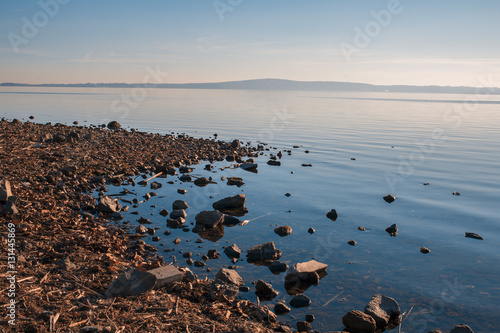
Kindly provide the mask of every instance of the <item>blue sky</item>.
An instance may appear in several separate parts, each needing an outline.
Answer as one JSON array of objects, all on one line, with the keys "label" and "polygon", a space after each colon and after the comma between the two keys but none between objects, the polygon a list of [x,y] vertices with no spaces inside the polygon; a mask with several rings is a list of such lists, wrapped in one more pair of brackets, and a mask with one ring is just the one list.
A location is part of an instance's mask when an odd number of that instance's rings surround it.
[{"label": "blue sky", "polygon": [[[488,0],[479,2],[458,0],[433,1],[429,0],[344,1],[252,0],[152,0],[148,1],[46,0],[35,1],[1,0],[0,5],[0,82],[51,83],[112,82],[140,83],[147,74],[147,66],[169,73],[163,82],[211,82],[260,78],[277,78],[311,81],[343,81],[379,84],[452,85],[480,86],[481,77],[493,76],[500,79],[500,1]],[[28,30],[31,24],[37,31]]]}]

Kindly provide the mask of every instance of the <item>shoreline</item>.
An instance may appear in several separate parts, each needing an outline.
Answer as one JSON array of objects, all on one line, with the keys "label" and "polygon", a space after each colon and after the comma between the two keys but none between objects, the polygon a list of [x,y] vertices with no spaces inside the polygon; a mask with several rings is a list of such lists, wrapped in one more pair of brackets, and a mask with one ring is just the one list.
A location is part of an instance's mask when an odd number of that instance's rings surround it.
[{"label": "shoreline", "polygon": [[[16,269],[2,274],[1,290],[9,289],[8,272],[15,272],[12,297],[4,290],[0,296],[0,302],[5,305],[15,299],[13,322],[8,317],[0,322],[0,328],[20,332],[45,332],[60,329],[66,332],[94,331],[105,332],[161,331],[212,332],[226,331],[255,332],[289,331],[287,327],[277,322],[276,317],[267,307],[228,297],[225,290],[211,280],[187,279],[139,296],[105,298],[104,294],[109,284],[127,268],[152,269],[165,265],[155,247],[138,240],[123,227],[112,224],[109,215],[87,210],[95,206],[96,199],[89,194],[108,184],[120,185],[131,177],[145,174],[172,173],[175,168],[196,164],[202,161],[221,161],[228,155],[235,155],[236,160],[257,155],[257,148],[209,139],[196,139],[183,135],[160,135],[141,132],[61,125],[41,124],[1,119],[0,124],[0,159],[2,163],[0,179],[9,181],[12,193],[8,200],[13,203],[17,212],[4,212],[0,218],[4,226],[15,225],[14,242],[17,252],[11,267]],[[7,231],[2,233],[2,250],[7,253]]]}]

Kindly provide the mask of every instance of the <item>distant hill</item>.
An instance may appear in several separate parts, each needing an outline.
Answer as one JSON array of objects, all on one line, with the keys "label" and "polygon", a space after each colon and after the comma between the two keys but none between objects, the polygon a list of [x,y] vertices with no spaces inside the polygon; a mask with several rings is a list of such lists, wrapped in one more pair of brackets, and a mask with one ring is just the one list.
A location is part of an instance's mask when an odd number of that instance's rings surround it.
[{"label": "distant hill", "polygon": [[[298,81],[278,79],[255,79],[253,80],[233,81],[209,83],[188,83],[182,84],[168,83],[153,85],[156,88],[183,89],[226,89],[249,90],[281,90],[304,91],[340,91],[363,92],[382,92],[386,91],[393,92],[439,93],[474,94],[500,94],[500,88],[490,87],[481,87],[481,88],[461,86],[438,86],[434,85],[428,86],[396,85],[376,85],[361,83],[326,81]],[[2,83],[0,86],[21,86],[44,87],[83,87],[128,88],[141,86],[141,84],[115,83],[96,83],[74,84],[33,84],[11,83]]]}]

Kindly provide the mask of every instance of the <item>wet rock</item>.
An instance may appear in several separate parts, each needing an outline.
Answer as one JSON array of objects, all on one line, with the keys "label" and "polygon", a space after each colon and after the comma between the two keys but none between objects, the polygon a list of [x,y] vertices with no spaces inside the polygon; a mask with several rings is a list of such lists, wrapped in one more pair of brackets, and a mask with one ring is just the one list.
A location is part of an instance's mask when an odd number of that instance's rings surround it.
[{"label": "wet rock", "polygon": [[190,175],[184,174],[180,176],[179,179],[180,181],[184,182],[188,182],[192,181],[192,177]]},{"label": "wet rock", "polygon": [[311,167],[314,165],[310,164],[307,164],[305,163],[300,165],[303,167]]},{"label": "wet rock", "polygon": [[164,217],[168,216],[169,212],[168,210],[164,209],[160,211],[159,214]]},{"label": "wet rock", "polygon": [[279,161],[273,160],[269,160],[267,163],[268,165],[273,166],[281,166],[281,162]]},{"label": "wet rock", "polygon": [[150,220],[146,218],[142,217],[137,220],[140,224],[152,224],[151,220]]},{"label": "wet rock", "polygon": [[9,197],[13,196],[12,195],[11,189],[10,182],[6,180],[0,180],[0,202],[7,202]]},{"label": "wet rock", "polygon": [[292,228],[289,226],[281,226],[276,228],[275,227],[274,232],[277,234],[282,237],[290,235],[292,232]]},{"label": "wet rock", "polygon": [[484,238],[478,234],[477,233],[467,232],[465,234],[466,239],[467,238],[471,238],[480,240],[484,240]]},{"label": "wet rock", "polygon": [[224,219],[223,224],[225,226],[231,227],[237,225],[241,223],[241,220],[233,216],[228,215],[224,215]]},{"label": "wet rock", "polygon": [[228,177],[227,180],[227,185],[234,185],[240,187],[245,184],[242,178],[238,177]]},{"label": "wet rock", "polygon": [[311,329],[311,324],[309,322],[305,321],[299,321],[298,320],[297,325],[298,332],[309,332]]},{"label": "wet rock", "polygon": [[384,329],[388,328],[391,329],[397,327],[399,324],[400,308],[397,302],[392,298],[383,295],[378,294],[373,296],[369,303],[365,306],[364,313],[370,316],[375,320],[377,328]]},{"label": "wet rock", "polygon": [[210,183],[210,179],[209,181],[208,179],[204,177],[201,177],[196,179],[195,178],[194,183],[195,185],[201,187],[208,185]]},{"label": "wet rock", "polygon": [[252,163],[243,163],[239,165],[240,168],[247,171],[256,171],[257,167],[258,169],[258,164]]},{"label": "wet rock", "polygon": [[283,263],[278,261],[273,261],[268,267],[271,272],[276,275],[286,271],[288,269],[288,265],[287,263]]},{"label": "wet rock", "polygon": [[187,190],[180,188],[176,191],[180,194],[186,194],[187,192]]},{"label": "wet rock", "polygon": [[184,174],[190,173],[194,170],[190,167],[186,166],[181,166],[179,169],[179,173]]},{"label": "wet rock", "polygon": [[76,269],[78,267],[73,263],[71,262],[69,258],[64,258],[60,260],[55,263],[59,266],[58,267],[64,270],[69,271]]},{"label": "wet rock", "polygon": [[192,256],[192,252],[188,251],[189,252],[184,252],[183,255],[184,258],[191,258]]},{"label": "wet rock", "polygon": [[278,292],[274,289],[273,289],[272,285],[260,279],[255,283],[256,292],[255,290],[255,292],[258,297],[262,300],[267,301],[269,301],[275,298],[278,294]]},{"label": "wet rock", "polygon": [[187,216],[187,215],[184,209],[175,209],[177,210],[173,210],[170,214],[170,218],[172,219],[181,218],[186,218]]},{"label": "wet rock", "polygon": [[197,214],[195,218],[196,224],[202,225],[206,227],[212,228],[223,223],[224,221],[224,214],[218,211],[219,210],[214,210],[212,211],[203,211]]},{"label": "wet rock", "polygon": [[347,313],[342,319],[342,323],[343,323],[345,327],[351,331],[362,333],[371,333],[375,331],[376,327],[376,323],[374,319],[370,316],[360,311],[356,310],[352,310]]},{"label": "wet rock", "polygon": [[151,290],[155,287],[156,283],[156,276],[148,272],[144,272],[137,269],[129,269],[116,278],[108,287],[105,293],[106,296],[111,298],[114,297],[123,297],[140,295],[145,293]]},{"label": "wet rock", "polygon": [[160,241],[160,237],[156,236],[154,236],[153,238],[152,236],[152,241],[155,242],[159,242]]},{"label": "wet rock", "polygon": [[155,181],[150,184],[150,188],[153,190],[156,190],[162,187],[162,184],[156,181]]},{"label": "wet rock", "polygon": [[390,194],[386,195],[388,196],[383,197],[384,201],[388,202],[386,203],[391,203],[395,201],[396,197]]},{"label": "wet rock", "polygon": [[116,121],[112,121],[107,124],[107,127],[112,130],[119,130],[117,129],[121,128],[121,124],[120,124]]},{"label": "wet rock", "polygon": [[118,199],[112,199],[111,197],[107,196],[103,196],[98,199],[98,204],[96,208],[97,210],[102,212],[107,213],[119,212],[122,208],[120,203],[119,203]]},{"label": "wet rock", "polygon": [[110,217],[115,220],[122,220],[124,218],[123,214],[122,214],[118,212],[113,212]]},{"label": "wet rock", "polygon": [[298,308],[305,307],[309,306],[311,303],[311,299],[305,295],[301,294],[299,294],[295,296],[290,300],[290,305],[294,308]]},{"label": "wet rock", "polygon": [[153,235],[155,234],[155,229],[153,228],[147,228],[147,230],[148,234],[152,236]]},{"label": "wet rock", "polygon": [[358,229],[360,231],[366,231],[366,228],[361,226],[358,226],[357,230]]},{"label": "wet rock", "polygon": [[166,265],[147,271],[147,273],[152,274],[155,278],[156,282],[154,288],[155,289],[159,289],[164,287],[175,282],[181,282],[183,279],[183,273],[175,267],[171,265]]},{"label": "wet rock", "polygon": [[451,193],[454,195],[459,196],[462,195],[460,193],[455,191],[456,192]]},{"label": "wet rock", "polygon": [[313,228],[309,228],[308,231],[308,233],[312,234],[315,233],[315,229]]},{"label": "wet rock", "polygon": [[426,254],[431,252],[431,250],[425,247],[421,247],[420,250],[421,253]]},{"label": "wet rock", "polygon": [[184,210],[188,208],[189,207],[186,201],[181,200],[177,200],[173,202],[172,206],[173,210]]},{"label": "wet rock", "polygon": [[274,307],[274,313],[275,313],[279,316],[285,315],[286,314],[292,310],[286,304],[282,302],[278,302]]},{"label": "wet rock", "polygon": [[398,232],[398,228],[396,223],[393,224],[389,227],[385,229],[386,232],[390,234],[390,235],[395,237],[396,235],[397,237]]},{"label": "wet rock", "polygon": [[232,244],[232,245],[225,248],[224,251],[224,252],[228,258],[232,259],[235,258],[239,258],[241,254],[241,250],[236,244]]},{"label": "wet rock", "polygon": [[198,277],[197,276],[197,275],[192,272],[189,268],[183,268],[184,274],[184,279],[190,282],[196,281]]},{"label": "wet rock", "polygon": [[177,228],[181,226],[185,223],[185,219],[181,217],[174,219],[167,219],[167,227],[172,228]]},{"label": "wet rock", "polygon": [[239,274],[234,270],[231,269],[221,268],[216,275],[216,279],[218,279],[226,283],[231,284],[238,286],[244,285],[243,280]]},{"label": "wet rock", "polygon": [[145,226],[141,225],[137,226],[135,230],[137,234],[146,234],[148,230]]},{"label": "wet rock", "polygon": [[319,283],[320,279],[327,275],[326,269],[328,265],[318,262],[314,260],[309,261],[292,265],[285,276],[285,288],[289,294],[295,294],[303,292],[308,289],[312,285],[316,285]]},{"label": "wet rock", "polygon": [[177,245],[181,242],[180,238],[176,238],[173,242],[176,246]]},{"label": "wet rock", "polygon": [[449,332],[452,333],[474,333],[472,329],[467,325],[463,324],[461,324],[456,326]]},{"label": "wet rock", "polygon": [[236,139],[232,141],[231,146],[233,148],[239,148],[241,144],[239,140]]},{"label": "wet rock", "polygon": [[252,247],[247,250],[247,261],[251,263],[256,263],[260,262],[273,261],[278,259],[281,257],[282,251],[276,249],[274,242],[269,242],[261,244]]},{"label": "wet rock", "polygon": [[358,243],[357,242],[353,240],[351,240],[347,242],[349,245],[354,246]]},{"label": "wet rock", "polygon": [[219,210],[235,209],[239,209],[243,208],[246,201],[246,198],[244,194],[238,194],[238,195],[227,197],[218,201],[213,203],[212,206],[214,209]]},{"label": "wet rock", "polygon": [[327,218],[331,219],[332,221],[336,221],[336,220],[338,217],[338,215],[335,209],[333,209],[326,214]]},{"label": "wet rock", "polygon": [[239,289],[239,291],[244,292],[249,292],[250,290],[251,289],[247,286],[240,286]]},{"label": "wet rock", "polygon": [[218,254],[216,249],[210,249],[209,251],[208,249],[207,257],[211,259],[217,259],[219,258],[219,254]]},{"label": "wet rock", "polygon": [[307,322],[311,323],[315,320],[315,316],[312,314],[307,314],[305,318]]},{"label": "wet rock", "polygon": [[221,239],[224,235],[224,227],[221,223],[213,227],[206,227],[202,225],[198,224],[193,229],[193,232],[195,232],[195,228],[199,227],[203,227],[203,230],[199,231],[198,230],[198,235],[202,238],[209,240],[213,242],[216,242]]},{"label": "wet rock", "polygon": [[200,260],[194,262],[194,264],[195,267],[203,267],[207,265],[202,261],[198,261]]}]

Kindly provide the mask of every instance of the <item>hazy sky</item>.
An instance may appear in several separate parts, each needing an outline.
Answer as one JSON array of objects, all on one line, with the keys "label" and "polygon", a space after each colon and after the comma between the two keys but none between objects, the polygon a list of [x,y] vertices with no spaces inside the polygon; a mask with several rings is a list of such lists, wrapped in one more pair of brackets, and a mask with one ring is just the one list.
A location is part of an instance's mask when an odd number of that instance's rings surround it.
[{"label": "hazy sky", "polygon": [[162,83],[209,82],[263,78],[276,78],[312,81],[346,81],[378,84],[453,85],[480,86],[480,77],[492,75],[500,78],[500,1],[426,0],[351,1],[329,0],[306,1],[290,0],[150,0],[146,1],[130,0],[111,1],[99,0],[44,0],[38,1],[0,0],[0,82],[47,83],[122,82],[132,83],[141,82],[148,74],[147,66],[168,73]]}]

